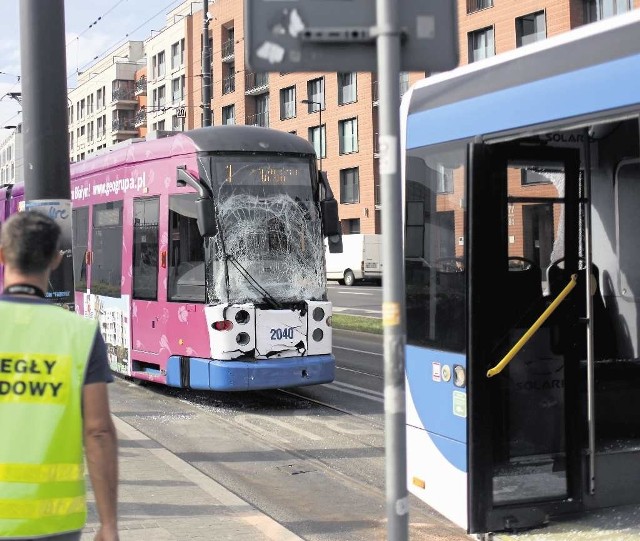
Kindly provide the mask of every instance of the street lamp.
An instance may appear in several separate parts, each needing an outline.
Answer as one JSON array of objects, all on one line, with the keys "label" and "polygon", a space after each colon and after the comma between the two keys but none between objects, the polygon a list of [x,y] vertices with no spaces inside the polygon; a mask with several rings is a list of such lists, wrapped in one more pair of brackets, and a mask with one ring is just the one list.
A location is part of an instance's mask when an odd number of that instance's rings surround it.
[{"label": "street lamp", "polygon": [[319,157],[319,168],[322,172],[322,166],[323,144],[322,119],[322,102],[315,101],[313,100],[305,99],[300,102],[306,104],[317,105],[319,114],[319,134],[320,138],[319,143],[320,148]]}]

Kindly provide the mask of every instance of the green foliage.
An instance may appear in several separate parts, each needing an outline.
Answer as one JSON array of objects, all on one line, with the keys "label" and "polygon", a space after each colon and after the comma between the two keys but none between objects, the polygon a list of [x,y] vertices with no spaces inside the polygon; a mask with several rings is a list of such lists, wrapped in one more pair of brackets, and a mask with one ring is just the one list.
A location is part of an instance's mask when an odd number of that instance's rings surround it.
[{"label": "green foliage", "polygon": [[332,327],[335,329],[349,330],[377,334],[383,334],[382,320],[378,318],[340,314],[332,314]]}]

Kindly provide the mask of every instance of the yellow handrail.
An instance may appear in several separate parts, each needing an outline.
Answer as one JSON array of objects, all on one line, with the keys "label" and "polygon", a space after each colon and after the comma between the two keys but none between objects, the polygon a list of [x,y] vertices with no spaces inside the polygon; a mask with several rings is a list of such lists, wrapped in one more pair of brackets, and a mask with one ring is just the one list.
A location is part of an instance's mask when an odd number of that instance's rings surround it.
[{"label": "yellow handrail", "polygon": [[536,321],[496,366],[487,371],[487,377],[492,377],[500,373],[508,364],[528,341],[571,291],[575,287],[577,280],[577,274],[573,274],[570,281],[549,306],[545,310]]}]

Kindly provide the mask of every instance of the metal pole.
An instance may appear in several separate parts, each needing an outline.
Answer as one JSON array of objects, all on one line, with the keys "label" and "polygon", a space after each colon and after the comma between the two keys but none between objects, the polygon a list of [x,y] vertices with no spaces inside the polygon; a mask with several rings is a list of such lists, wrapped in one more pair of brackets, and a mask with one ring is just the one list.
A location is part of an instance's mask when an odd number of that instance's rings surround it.
[{"label": "metal pole", "polygon": [[60,248],[64,255],[62,262],[50,277],[48,293],[55,303],[66,305],[72,310],[74,305],[72,242],[72,218],[68,134],[64,0],[21,0],[20,5],[21,64],[23,119],[23,146],[25,197],[25,209],[43,213],[53,218],[61,228]]},{"label": "metal pole", "polygon": [[406,541],[408,537],[409,512],[406,466],[405,355],[405,337],[402,196],[400,170],[400,149],[399,145],[400,123],[399,107],[400,37],[397,6],[394,0],[376,0],[377,26],[376,30],[378,74],[380,92],[379,111],[380,139],[380,154],[379,169],[381,186],[383,247],[383,298],[385,433],[386,465],[386,498],[388,539],[392,541]]},{"label": "metal pole", "polygon": [[63,199],[71,199],[68,135],[64,0],[20,0],[21,70],[23,117],[22,128],[25,192],[25,200]]},{"label": "metal pole", "polygon": [[322,103],[318,102],[319,110],[319,115],[320,131],[319,136],[320,134],[320,146],[319,167],[320,171],[322,171],[322,167],[323,147],[323,140],[322,119]]},{"label": "metal pole", "polygon": [[203,32],[202,37],[203,41],[202,64],[201,68],[202,74],[203,126],[211,126],[211,50],[209,44],[209,27],[208,0],[203,0]]}]

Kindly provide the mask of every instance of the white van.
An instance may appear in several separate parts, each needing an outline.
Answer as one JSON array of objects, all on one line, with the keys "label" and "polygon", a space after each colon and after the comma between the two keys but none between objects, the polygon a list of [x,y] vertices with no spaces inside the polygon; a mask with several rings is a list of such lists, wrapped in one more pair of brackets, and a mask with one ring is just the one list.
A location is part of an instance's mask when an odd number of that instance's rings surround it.
[{"label": "white van", "polygon": [[343,249],[342,253],[330,253],[325,246],[326,270],[327,279],[337,280],[342,284],[349,286],[353,285],[356,280],[371,280],[382,281],[382,269],[381,234],[350,234],[342,236]]}]

